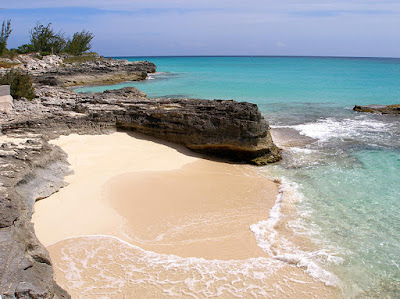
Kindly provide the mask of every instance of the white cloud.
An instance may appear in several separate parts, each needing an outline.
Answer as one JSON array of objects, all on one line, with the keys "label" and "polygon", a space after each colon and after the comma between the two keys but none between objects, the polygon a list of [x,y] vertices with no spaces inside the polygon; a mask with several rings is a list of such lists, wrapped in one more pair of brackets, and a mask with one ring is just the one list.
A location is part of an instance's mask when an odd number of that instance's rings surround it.
[{"label": "white cloud", "polygon": [[276,44],[276,45],[278,48],[282,48],[286,47],[286,44],[285,43],[281,41],[277,41]]}]

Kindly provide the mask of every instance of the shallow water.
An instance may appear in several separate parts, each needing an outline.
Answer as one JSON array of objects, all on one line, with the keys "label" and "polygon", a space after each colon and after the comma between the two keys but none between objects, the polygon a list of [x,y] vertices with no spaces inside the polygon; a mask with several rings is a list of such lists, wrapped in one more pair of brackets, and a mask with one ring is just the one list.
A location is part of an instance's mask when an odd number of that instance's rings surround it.
[{"label": "shallow water", "polygon": [[164,298],[168,297],[189,298],[276,298],[289,297],[294,298],[300,294],[305,298],[333,298],[332,293],[321,297],[321,292],[310,279],[305,279],[301,272],[287,271],[283,263],[269,258],[262,257],[243,260],[208,260],[201,258],[184,258],[174,255],[160,254],[145,250],[114,237],[106,236],[86,236],[86,237],[67,239],[48,247],[53,259],[58,259],[55,268],[58,282],[67,287],[71,295],[76,298]]},{"label": "shallow water", "polygon": [[[147,93],[151,97],[167,96],[174,97],[218,98],[244,100],[258,104],[262,112],[276,130],[293,129],[301,135],[311,137],[316,141],[289,145],[285,149],[282,164],[259,170],[269,177],[285,177],[283,188],[290,190],[290,199],[296,206],[295,210],[277,207],[269,221],[251,227],[261,245],[267,252],[275,240],[267,240],[261,236],[276,231],[279,240],[279,231],[274,230],[273,217],[285,217],[285,213],[290,213],[287,225],[299,235],[310,235],[317,248],[301,248],[288,250],[283,238],[276,245],[279,250],[274,254],[277,258],[303,267],[312,275],[327,280],[336,276],[340,279],[345,297],[381,297],[396,298],[400,293],[400,120],[396,117],[364,114],[354,112],[350,109],[356,104],[391,104],[400,103],[400,59],[265,57],[157,57],[147,59],[156,63],[159,72],[146,81],[120,84],[112,87],[135,86]],[[111,87],[91,87],[77,90],[88,92],[105,90]]]}]

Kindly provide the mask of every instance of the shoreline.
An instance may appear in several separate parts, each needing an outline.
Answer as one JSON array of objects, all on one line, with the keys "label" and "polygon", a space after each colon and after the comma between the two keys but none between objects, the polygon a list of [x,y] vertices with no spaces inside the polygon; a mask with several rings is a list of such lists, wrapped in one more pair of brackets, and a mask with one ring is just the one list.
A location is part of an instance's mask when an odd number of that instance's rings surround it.
[{"label": "shoreline", "polygon": [[[50,197],[36,203],[33,220],[38,238],[47,248],[53,261],[58,283],[68,290],[70,294],[79,296],[81,287],[70,289],[71,282],[63,269],[71,269],[66,253],[71,257],[82,258],[82,252],[70,252],[74,244],[85,244],[86,256],[90,250],[101,252],[100,247],[92,248],[93,244],[100,246],[99,238],[118,238],[106,241],[113,244],[114,251],[122,254],[123,245],[117,239],[137,247],[147,256],[152,256],[167,265],[172,256],[182,264],[177,269],[193,260],[202,261],[204,269],[208,269],[216,261],[228,268],[237,263],[236,267],[254,267],[261,271],[260,264],[270,268],[263,279],[254,276],[247,276],[242,279],[258,288],[260,293],[265,292],[270,293],[273,285],[278,284],[290,298],[302,293],[307,298],[319,297],[336,298],[337,290],[315,281],[299,268],[274,260],[258,246],[249,226],[268,218],[270,209],[274,206],[277,193],[277,185],[267,179],[255,178],[255,170],[246,165],[239,165],[203,160],[197,155],[183,148],[146,137],[118,132],[110,135],[87,136],[83,135],[63,136],[52,143],[60,146],[69,155],[68,159],[75,174],[65,178],[69,185]],[[203,180],[202,189],[218,178],[228,176],[222,190],[222,195],[229,187],[229,182],[234,175],[238,181],[247,185],[255,179],[255,186],[265,181],[270,192],[269,203],[260,200],[256,206],[243,208],[252,215],[242,227],[243,232],[235,236],[239,230],[230,226],[243,218],[244,213],[236,215],[230,225],[225,222],[220,221],[227,205],[232,205],[232,201],[227,199],[215,207],[213,200],[204,209],[204,202],[200,202],[196,209],[189,212],[204,217],[210,207],[214,208],[216,223],[214,237],[218,242],[207,240],[207,234],[213,235],[207,220],[202,233],[201,222],[196,222],[185,231],[168,235],[165,223],[171,224],[178,214],[186,215],[195,201],[186,204],[182,201],[195,186],[186,181],[190,189],[181,198],[176,194],[172,196],[175,208],[169,213],[165,213],[167,206],[156,208],[161,196],[150,194],[150,200],[146,200],[144,209],[135,213],[128,212],[139,203],[134,201],[129,207],[124,206],[123,194],[127,194],[126,189],[134,188],[136,194],[141,185],[145,198],[151,184],[143,188],[143,180],[152,181],[157,178],[162,193],[170,187],[168,194],[177,189],[172,183],[181,181],[188,174],[193,176],[192,183]],[[126,281],[121,289],[126,294],[146,295],[155,294],[157,298],[167,296],[165,289],[146,283],[133,286]],[[146,237],[146,227],[156,227],[165,229],[163,238],[159,237],[162,233],[135,244],[133,236]],[[115,263],[119,267],[111,269],[112,277],[127,276],[126,267],[134,267],[126,261]],[[180,288],[189,288],[181,272],[175,279]],[[238,245],[244,234],[247,238],[242,249],[237,249]],[[243,188],[239,183],[238,189],[232,188],[231,198]],[[200,275],[194,267],[186,269],[193,275]],[[246,294],[246,290],[237,286],[236,294]],[[164,220],[159,223],[154,223],[152,215]],[[95,274],[94,269],[87,269],[90,278]],[[197,249],[183,244],[198,243]],[[179,227],[183,222],[177,221],[171,228]],[[254,266],[254,259],[262,261],[258,266]],[[254,203],[252,199],[244,201],[245,205]],[[84,297],[95,298],[89,291]],[[206,195],[215,195],[215,188]],[[145,211],[154,213],[147,218]],[[235,281],[238,276],[225,278]],[[257,217],[253,215],[255,211],[261,211]],[[231,297],[227,292],[221,297]],[[176,180],[164,181],[175,176]],[[169,245],[159,244],[168,240]],[[198,288],[202,289],[201,283],[197,282]],[[120,191],[115,193],[110,186]],[[147,265],[155,261],[146,260]],[[225,226],[228,231],[220,232]],[[203,171],[203,177],[196,176]],[[91,242],[87,243],[90,238],[96,238]],[[138,254],[137,248],[131,250]],[[231,253],[223,259],[227,252]],[[141,275],[151,275],[147,272]],[[121,148],[126,152],[120,153]],[[129,215],[122,215],[127,211]]]}]

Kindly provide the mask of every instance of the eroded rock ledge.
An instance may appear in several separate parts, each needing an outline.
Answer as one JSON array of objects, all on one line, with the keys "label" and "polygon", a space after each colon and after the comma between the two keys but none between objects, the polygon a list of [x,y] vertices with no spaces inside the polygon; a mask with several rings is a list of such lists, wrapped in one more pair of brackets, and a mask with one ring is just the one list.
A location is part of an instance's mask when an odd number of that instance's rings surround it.
[{"label": "eroded rock ledge", "polygon": [[216,100],[212,101],[193,99],[148,99],[146,95],[134,88],[126,88],[121,90],[89,95],[77,94],[60,86],[58,81],[41,81],[44,77],[54,75],[48,73],[35,76],[37,97],[32,101],[15,101],[13,112],[0,115],[0,239],[0,293],[3,298],[69,298],[68,294],[54,282],[52,263],[46,250],[36,237],[31,221],[32,207],[35,201],[46,196],[62,187],[62,178],[67,172],[65,155],[60,149],[49,144],[47,140],[72,133],[87,134],[109,133],[118,130],[132,130],[181,144],[195,151],[235,161],[242,161],[261,165],[280,160],[279,151],[272,141],[269,126],[255,104]]},{"label": "eroded rock ledge", "polygon": [[[154,63],[146,61],[139,61],[117,60],[101,57],[97,55],[85,56],[87,61],[82,63],[76,62],[71,58],[55,55],[46,56],[42,58],[35,54],[20,55],[13,59],[1,59],[14,64],[14,68],[21,69],[31,74],[35,83],[43,85],[62,86],[69,87],[73,86],[111,84],[127,81],[136,81],[145,79],[148,73],[153,73],[157,70]],[[0,68],[0,74],[8,70]]]},{"label": "eroded rock ledge", "polygon": [[400,115],[400,104],[396,104],[398,105],[372,105],[360,106],[356,105],[353,109],[354,111],[371,113],[382,114],[391,114]]}]

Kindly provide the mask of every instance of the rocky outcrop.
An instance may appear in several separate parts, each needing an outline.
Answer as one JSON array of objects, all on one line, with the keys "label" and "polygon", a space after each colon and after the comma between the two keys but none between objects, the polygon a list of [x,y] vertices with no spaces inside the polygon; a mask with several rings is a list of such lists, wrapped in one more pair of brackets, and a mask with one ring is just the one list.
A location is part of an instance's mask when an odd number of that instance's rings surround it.
[{"label": "rocky outcrop", "polygon": [[90,85],[113,84],[126,81],[134,81],[143,80],[147,77],[147,73],[152,73],[156,71],[156,67],[153,63],[145,61],[131,62],[124,60],[99,59],[99,60],[83,63],[79,65],[69,65],[71,66],[57,68],[43,74],[35,77],[37,83],[44,84],[51,81],[51,85],[56,85],[69,87],[73,86]]},{"label": "rocky outcrop", "polygon": [[278,150],[272,141],[269,125],[261,115],[256,105],[251,103],[220,100],[180,99],[148,99],[145,94],[134,88],[126,88],[116,91],[108,91],[98,94],[76,94],[60,87],[43,86],[36,89],[39,98],[28,104],[20,101],[15,102],[17,113],[2,124],[2,131],[4,135],[17,129],[29,129],[42,132],[55,131],[64,134],[76,127],[89,127],[98,126],[123,130],[130,130],[142,133],[184,145],[194,151],[232,160],[260,165],[279,160]]},{"label": "rocky outcrop", "polygon": [[70,297],[54,281],[52,263],[46,250],[36,237],[31,221],[34,202],[56,191],[63,186],[63,177],[68,171],[65,154],[58,148],[50,145],[47,141],[60,135],[75,133],[86,134],[108,133],[117,130],[131,130],[182,144],[194,151],[226,159],[262,165],[280,160],[279,151],[272,141],[269,126],[254,104],[233,101],[188,99],[148,99],[145,94],[134,88],[128,88],[96,94],[77,94],[60,86],[59,81],[51,85],[52,80],[61,80],[63,72],[40,74],[36,76],[36,82],[52,77],[46,85],[37,83],[36,90],[37,97],[31,101],[21,100],[14,101],[14,110],[8,113],[0,114],[0,170],[0,293],[3,298],[66,298]]},{"label": "rocky outcrop", "polygon": [[242,102],[216,100],[212,101],[193,99],[158,99],[154,100],[121,98],[115,97],[108,98],[104,96],[100,99],[96,98],[83,101],[77,105],[77,111],[87,114],[93,118],[100,119],[104,122],[111,118],[115,121],[115,125],[117,129],[131,130],[153,136],[184,145],[194,151],[240,162],[244,162],[262,165],[268,162],[276,162],[279,158],[278,151],[272,141],[268,124],[261,115],[256,105]]},{"label": "rocky outcrop", "polygon": [[[87,56],[87,61],[82,63],[76,62],[70,62],[75,60],[79,61],[82,57],[73,57],[54,55],[50,55],[42,57],[35,54],[20,55],[12,60],[7,59],[7,62],[15,64],[14,68],[18,68],[27,72],[33,76],[34,82],[43,85],[73,87],[71,86],[89,85],[114,84],[119,82],[145,80],[148,73],[155,73],[156,67],[153,63],[146,61],[137,61],[131,62],[127,60],[119,60],[109,59],[95,55]],[[0,74],[8,70],[6,69],[0,69]]]},{"label": "rocky outcrop", "polygon": [[51,147],[40,136],[31,134],[27,132],[21,132],[14,135],[1,136],[0,165],[1,172],[0,179],[0,290],[1,298],[69,298],[69,295],[54,283],[52,264],[48,252],[38,240],[35,235],[31,219],[33,200],[36,196],[35,192],[40,192],[38,186],[31,190],[31,197],[24,197],[16,191],[21,188],[35,176],[35,169],[39,169],[48,165],[50,161],[61,161],[65,158],[62,152]]},{"label": "rocky outcrop", "polygon": [[353,109],[354,111],[371,113],[382,114],[391,114],[400,115],[400,104],[396,104],[398,105],[374,105],[360,106],[356,105]]}]

